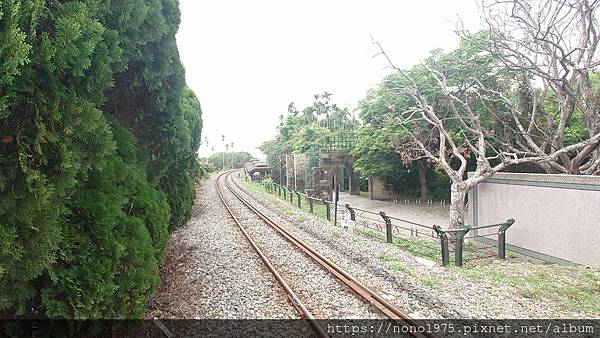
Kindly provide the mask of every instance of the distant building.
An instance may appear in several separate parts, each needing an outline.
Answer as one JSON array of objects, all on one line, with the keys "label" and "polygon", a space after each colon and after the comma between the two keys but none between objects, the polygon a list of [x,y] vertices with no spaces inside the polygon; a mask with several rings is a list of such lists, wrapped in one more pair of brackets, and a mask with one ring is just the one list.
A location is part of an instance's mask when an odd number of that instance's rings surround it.
[{"label": "distant building", "polygon": [[245,174],[249,176],[253,180],[259,180],[263,179],[266,175],[271,173],[271,168],[264,162],[260,161],[256,159],[252,159],[244,164],[244,168]]}]

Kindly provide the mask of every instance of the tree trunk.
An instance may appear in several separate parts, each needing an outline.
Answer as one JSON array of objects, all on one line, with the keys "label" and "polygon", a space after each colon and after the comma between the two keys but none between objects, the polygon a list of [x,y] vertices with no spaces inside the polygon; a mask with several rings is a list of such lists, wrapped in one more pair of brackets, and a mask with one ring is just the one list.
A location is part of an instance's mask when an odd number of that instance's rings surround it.
[{"label": "tree trunk", "polygon": [[423,159],[421,159],[418,163],[417,167],[418,167],[419,178],[420,182],[420,197],[423,201],[427,199],[428,198],[427,183],[427,173],[429,166],[429,162]]},{"label": "tree trunk", "polygon": [[463,183],[455,183],[453,182],[451,186],[450,216],[450,221],[449,228],[454,229],[461,228],[465,225],[466,212],[465,199],[467,192],[466,185]]}]

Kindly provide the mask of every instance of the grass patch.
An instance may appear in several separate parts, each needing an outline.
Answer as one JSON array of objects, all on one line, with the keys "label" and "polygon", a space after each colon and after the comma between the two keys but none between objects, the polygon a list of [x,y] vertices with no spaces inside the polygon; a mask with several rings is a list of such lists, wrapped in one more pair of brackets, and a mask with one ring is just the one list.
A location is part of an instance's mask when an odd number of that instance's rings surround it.
[{"label": "grass patch", "polygon": [[248,181],[242,180],[241,182],[243,183],[248,190],[261,193],[265,193],[266,192],[264,187],[259,182],[250,180]]},{"label": "grass patch", "polygon": [[436,289],[440,286],[438,282],[434,279],[430,277],[424,276],[422,276],[416,279],[424,286],[428,287],[432,289]]},{"label": "grass patch", "polygon": [[542,271],[538,272],[529,276],[513,276],[508,278],[509,285],[515,287],[520,295],[529,298],[555,301],[564,309],[580,310],[586,313],[600,314],[600,277],[592,272],[583,270],[579,267],[578,271],[572,271],[568,274],[563,271],[553,274]]},{"label": "grass patch", "polygon": [[406,274],[414,278],[417,282],[423,286],[434,289],[439,287],[439,283],[433,278],[426,276],[421,275],[416,272],[411,268],[401,263],[397,262],[393,262],[388,265],[388,269],[394,271],[398,271]]},{"label": "grass patch", "polygon": [[394,238],[393,243],[396,246],[412,253],[419,257],[426,258],[432,260],[436,260],[441,259],[441,254],[439,245],[435,242],[410,238]]},{"label": "grass patch", "polygon": [[385,239],[385,237],[383,233],[370,229],[358,228],[360,229],[356,229],[356,232],[361,235],[366,237],[378,239]]},{"label": "grass patch", "polygon": [[463,274],[472,279],[477,280],[484,279],[488,279],[495,282],[500,282],[506,279],[506,275],[500,271],[495,270],[490,268],[486,266],[487,267],[475,266],[477,267],[467,268],[464,267],[459,269]]},{"label": "grass patch", "polygon": [[397,262],[393,262],[388,265],[388,268],[393,271],[399,271],[411,276],[414,277],[416,276],[416,273],[412,268],[408,267],[401,263]]},{"label": "grass patch", "polygon": [[[441,248],[439,243],[427,240],[418,239],[412,238],[394,237],[393,241],[393,245],[411,253],[416,256],[428,259],[434,261],[441,261]],[[377,239],[382,241],[386,241],[386,235],[382,232],[377,231],[370,229],[357,229],[358,233],[366,237]],[[463,264],[464,264],[473,259],[486,257],[486,254],[482,252],[475,252],[463,251]],[[454,265],[454,256],[451,251],[450,265]]]},{"label": "grass patch", "polygon": [[[247,190],[260,194],[264,195],[269,196],[270,199],[275,200],[283,200],[283,198],[280,199],[268,193],[265,188],[260,182],[254,181],[248,180],[250,181],[241,180]],[[284,203],[279,203],[282,205],[278,208],[290,216],[295,216],[294,208],[292,208],[288,205]],[[288,197],[289,198],[289,194]]]},{"label": "grass patch", "polygon": [[[273,200],[279,201],[281,205],[280,209],[290,216],[298,216],[295,212],[296,210],[300,210],[310,214],[310,207],[308,202],[305,198],[301,196],[301,208],[297,208],[297,195],[293,193],[291,202],[289,192],[286,195],[284,200],[283,190],[281,197],[276,190],[271,193],[268,192],[262,184],[256,181],[246,181],[242,180],[247,190],[268,196]],[[313,204],[313,214],[318,216],[326,220],[327,218],[327,208],[320,202],[315,201]],[[307,219],[304,217],[300,217],[296,220],[301,223]],[[332,207],[332,213],[333,211],[333,205]]]},{"label": "grass patch", "polygon": [[343,237],[343,233],[335,229],[334,229],[329,232],[329,237],[335,239]]},{"label": "grass patch", "polygon": [[[420,257],[435,260],[441,259],[441,254],[439,246],[435,242],[410,238],[406,238],[394,237],[392,244],[404,250],[412,253]],[[386,237],[384,233],[370,229],[357,229],[356,232],[363,236],[380,240],[385,241]]]},{"label": "grass patch", "polygon": [[[320,204],[317,202],[313,202],[313,214],[317,215],[323,218],[327,219],[327,210],[326,206],[321,203]],[[302,204],[302,208],[305,212],[309,212],[310,214],[310,210],[309,203],[307,202]]]},{"label": "grass patch", "polygon": [[513,288],[517,294],[526,298],[554,303],[564,310],[581,311],[589,315],[598,316],[600,312],[600,271],[594,271],[578,266],[569,266],[526,263],[527,270],[511,271],[510,265],[504,267],[508,271],[500,271],[501,266],[493,265],[459,269],[467,277],[475,280],[486,278],[499,285],[507,285]]},{"label": "grass patch", "polygon": [[469,261],[469,260],[478,259],[489,257],[489,255],[483,252],[479,251],[463,251],[463,264]]},{"label": "grass patch", "polygon": [[388,256],[386,255],[382,254],[378,256],[378,259],[385,262],[388,261],[390,261],[394,259],[390,256]]}]

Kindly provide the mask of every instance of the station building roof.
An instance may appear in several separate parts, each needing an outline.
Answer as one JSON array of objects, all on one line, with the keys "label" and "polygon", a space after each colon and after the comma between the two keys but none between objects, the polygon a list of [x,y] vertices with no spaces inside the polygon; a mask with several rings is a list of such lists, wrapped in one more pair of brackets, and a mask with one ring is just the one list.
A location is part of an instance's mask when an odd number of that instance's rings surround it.
[{"label": "station building roof", "polygon": [[263,173],[269,173],[271,172],[271,168],[264,162],[257,160],[254,159],[249,161],[244,164],[244,167],[247,173],[252,174],[256,172]]}]

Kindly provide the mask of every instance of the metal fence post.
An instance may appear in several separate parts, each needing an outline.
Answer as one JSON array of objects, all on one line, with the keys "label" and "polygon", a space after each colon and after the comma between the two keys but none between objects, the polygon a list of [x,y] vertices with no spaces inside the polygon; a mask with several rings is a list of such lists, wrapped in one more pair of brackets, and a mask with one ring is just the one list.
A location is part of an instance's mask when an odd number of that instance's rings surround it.
[{"label": "metal fence post", "polygon": [[499,228],[498,233],[498,257],[502,259],[505,259],[506,253],[506,230],[516,221],[513,219],[508,219],[505,224],[504,224]]},{"label": "metal fence post", "polygon": [[352,221],[356,221],[355,212],[356,211],[352,208],[351,208],[349,204],[345,204],[345,206],[348,210],[350,213],[350,218]]},{"label": "metal fence post", "polygon": [[439,225],[434,225],[433,228],[434,230],[437,234],[440,239],[441,245],[442,261],[442,265],[444,266],[448,266],[449,264],[449,256],[448,239],[447,235],[442,229]]},{"label": "metal fence post", "polygon": [[384,220],[386,224],[386,239],[387,243],[393,243],[392,225],[391,220],[385,213],[386,212],[381,211],[379,214]]},{"label": "metal fence post", "polygon": [[458,230],[456,234],[455,251],[455,266],[460,267],[462,266],[463,260],[463,254],[462,256],[463,250],[464,238],[466,234],[470,231],[470,226],[466,225],[465,224],[464,228],[459,231]]},{"label": "metal fence post", "polygon": [[307,197],[308,199],[309,205],[309,209],[310,213],[313,213],[314,212],[313,207],[313,199],[309,197]]},{"label": "metal fence post", "polygon": [[287,199],[287,194],[286,192],[287,188],[283,187],[283,196],[286,201]]},{"label": "metal fence post", "polygon": [[300,196],[301,196],[299,192],[296,191],[297,199],[297,204],[298,208],[301,208],[301,200]]},{"label": "metal fence post", "polygon": [[278,194],[281,198],[281,185],[277,185]]},{"label": "metal fence post", "polygon": [[331,217],[330,206],[328,202],[327,203],[323,197],[322,199],[321,199],[324,204],[325,204],[326,208],[327,215],[326,216],[328,221],[331,221]]},{"label": "metal fence post", "polygon": [[290,189],[289,192],[290,198],[290,202],[293,203],[293,195],[294,191]]}]

